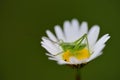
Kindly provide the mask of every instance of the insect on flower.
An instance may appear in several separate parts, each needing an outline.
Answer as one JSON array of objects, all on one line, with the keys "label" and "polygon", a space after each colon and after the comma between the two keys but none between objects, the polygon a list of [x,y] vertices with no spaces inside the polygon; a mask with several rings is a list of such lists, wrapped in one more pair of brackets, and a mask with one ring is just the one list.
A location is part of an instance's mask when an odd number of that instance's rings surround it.
[{"label": "insect on flower", "polygon": [[102,51],[105,46],[105,42],[110,38],[109,34],[106,34],[103,36],[98,40],[97,39],[99,34],[100,28],[98,25],[94,25],[88,32],[88,29],[87,22],[82,22],[80,26],[79,22],[75,19],[74,18],[71,22],[67,21],[64,22],[63,29],[59,26],[55,26],[55,29],[56,37],[51,31],[47,30],[46,32],[48,36],[48,38],[46,37],[42,37],[42,39],[43,41],[41,42],[42,46],[43,47],[49,52],[45,54],[48,55],[50,60],[54,60],[58,62],[58,64],[70,64],[74,65],[87,63],[88,62],[94,59],[102,54]]}]

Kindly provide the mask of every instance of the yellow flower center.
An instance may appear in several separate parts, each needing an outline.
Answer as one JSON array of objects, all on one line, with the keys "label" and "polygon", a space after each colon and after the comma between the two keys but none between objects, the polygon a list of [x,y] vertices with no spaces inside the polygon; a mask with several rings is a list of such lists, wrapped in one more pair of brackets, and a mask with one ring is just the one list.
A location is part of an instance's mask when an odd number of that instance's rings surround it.
[{"label": "yellow flower center", "polygon": [[63,53],[62,57],[64,58],[62,59],[68,62],[69,62],[70,57],[74,57],[79,60],[81,60],[86,59],[90,57],[90,54],[88,49],[84,48],[84,49],[73,52],[70,52],[70,50],[67,50],[67,51]]}]

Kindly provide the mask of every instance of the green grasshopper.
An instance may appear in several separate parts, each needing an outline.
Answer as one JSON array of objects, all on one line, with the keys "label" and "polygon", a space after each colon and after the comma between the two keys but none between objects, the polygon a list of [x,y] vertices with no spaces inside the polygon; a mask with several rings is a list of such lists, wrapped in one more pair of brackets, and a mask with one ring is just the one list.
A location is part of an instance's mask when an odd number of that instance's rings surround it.
[{"label": "green grasshopper", "polygon": [[[89,49],[89,45],[88,41],[87,34],[84,34],[84,35],[74,42],[70,43],[66,42],[63,42],[61,39],[60,42],[55,42],[49,39],[51,42],[58,44],[62,47],[63,51],[59,53],[55,54],[57,55],[61,54],[63,52],[67,52],[65,51],[70,50],[72,54],[73,53],[75,52],[73,51],[76,51],[84,49],[86,47],[87,47],[89,52],[90,52]],[[84,42],[82,41],[86,40],[86,43],[83,44],[82,42]],[[48,38],[47,37],[47,39],[48,39]]]},{"label": "green grasshopper", "polygon": [[[64,52],[68,50],[71,50],[69,51],[73,52],[77,50],[81,50],[85,48],[86,47],[87,47],[89,52],[89,46],[88,41],[87,34],[84,34],[83,36],[74,42],[70,43],[67,43],[62,41],[60,44],[61,48],[62,46],[63,52]],[[85,44],[81,43],[85,40],[86,40],[86,44],[84,43]]]}]

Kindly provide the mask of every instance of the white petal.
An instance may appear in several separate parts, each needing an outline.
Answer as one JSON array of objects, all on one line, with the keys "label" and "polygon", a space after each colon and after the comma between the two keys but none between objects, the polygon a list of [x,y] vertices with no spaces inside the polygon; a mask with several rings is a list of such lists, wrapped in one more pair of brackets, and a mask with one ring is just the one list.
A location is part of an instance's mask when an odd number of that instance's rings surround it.
[{"label": "white petal", "polygon": [[40,45],[44,48],[50,53],[54,55],[56,55],[54,53],[56,52],[49,47],[44,45]]},{"label": "white petal", "polygon": [[50,57],[54,57],[55,56],[49,53],[46,53],[46,55]]},{"label": "white petal", "polygon": [[79,21],[78,23],[77,19],[73,19],[71,23],[72,23],[72,25],[76,31],[79,30]]},{"label": "white petal", "polygon": [[90,49],[91,47],[92,49],[95,44],[99,34],[100,29],[99,26],[95,25],[96,26],[93,26],[90,30],[88,34],[88,40]]},{"label": "white petal", "polygon": [[74,57],[71,57],[70,59],[70,63],[73,64],[78,64],[79,61],[77,61],[79,60]]},{"label": "white petal", "polygon": [[64,24],[64,31],[66,39],[66,42],[71,42],[72,37],[71,36],[72,31],[70,22],[69,21],[65,21]]},{"label": "white petal", "polygon": [[106,45],[102,45],[97,49],[95,51],[90,57],[87,61],[88,62],[94,59],[100,55],[101,55],[102,51],[105,46]]},{"label": "white petal", "polygon": [[68,64],[80,64],[88,62],[87,61],[87,59],[79,60],[77,58],[73,57],[70,58],[70,63]]},{"label": "white petal", "polygon": [[102,45],[105,44],[106,41],[110,38],[109,34],[106,34],[100,38],[97,42],[94,47],[94,51]]},{"label": "white petal", "polygon": [[52,59],[51,58],[57,61],[62,60],[63,60],[61,54],[59,55],[55,55],[45,54],[51,57],[48,58]]},{"label": "white petal", "polygon": [[58,26],[55,26],[55,32],[58,39],[61,40],[65,41],[65,36],[60,26],[56,25]]},{"label": "white petal", "polygon": [[60,65],[68,64],[68,62],[66,62],[63,60],[59,60],[58,63]]},{"label": "white petal", "polygon": [[51,60],[57,61],[57,63],[61,65],[65,64],[69,64],[69,62],[64,61],[61,57],[61,55],[56,56],[47,58]]},{"label": "white petal", "polygon": [[43,47],[53,53],[50,53],[54,55],[57,54],[62,51],[60,47],[55,45],[56,44],[50,41],[50,40],[45,37],[42,37],[43,42],[41,42]]},{"label": "white petal", "polygon": [[43,42],[41,42],[42,44],[48,46],[52,48],[55,48],[56,47],[53,42],[52,42],[47,38],[46,37],[42,37]]},{"label": "white petal", "polygon": [[87,22],[82,22],[80,28],[80,29],[79,33],[80,31],[79,35],[80,37],[87,33],[88,31],[88,26]]},{"label": "white petal", "polygon": [[84,60],[79,60],[78,64],[86,63],[88,59],[82,59]]},{"label": "white petal", "polygon": [[71,23],[72,25],[72,32],[73,36],[72,34],[73,38],[72,37],[73,41],[73,42],[79,39],[80,38],[79,33],[79,22],[75,19],[73,19]]},{"label": "white petal", "polygon": [[61,50],[57,48],[53,48],[47,45],[44,45],[43,43],[42,47],[44,47],[47,51],[53,55],[59,54],[61,51]]},{"label": "white petal", "polygon": [[47,30],[46,31],[46,32],[49,38],[53,41],[57,42],[58,41],[55,36],[51,31]]},{"label": "white petal", "polygon": [[51,60],[58,61],[56,58],[49,57],[48,59]]}]

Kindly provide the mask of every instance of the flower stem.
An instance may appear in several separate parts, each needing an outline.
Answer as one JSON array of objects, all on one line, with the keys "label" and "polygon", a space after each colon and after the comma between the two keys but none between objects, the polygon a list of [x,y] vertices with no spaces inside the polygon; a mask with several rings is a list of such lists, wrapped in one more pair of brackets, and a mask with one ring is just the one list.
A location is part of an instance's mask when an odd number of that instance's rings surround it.
[{"label": "flower stem", "polygon": [[76,68],[76,80],[81,80],[80,71],[79,69],[81,68]]},{"label": "flower stem", "polygon": [[76,80],[81,80],[79,69],[77,67],[76,72]]}]

